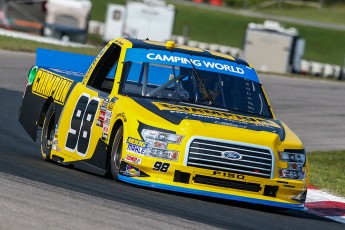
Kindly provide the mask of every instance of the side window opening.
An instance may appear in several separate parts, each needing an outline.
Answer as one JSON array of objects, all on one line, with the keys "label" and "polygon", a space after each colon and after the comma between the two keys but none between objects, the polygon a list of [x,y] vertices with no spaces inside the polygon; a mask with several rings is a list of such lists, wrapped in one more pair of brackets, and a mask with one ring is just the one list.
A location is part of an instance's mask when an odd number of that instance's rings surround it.
[{"label": "side window opening", "polygon": [[121,51],[121,47],[115,44],[111,44],[109,48],[105,52],[101,58],[98,62],[92,73],[88,82],[87,85],[91,87],[107,93],[111,92],[113,87],[115,75]]}]

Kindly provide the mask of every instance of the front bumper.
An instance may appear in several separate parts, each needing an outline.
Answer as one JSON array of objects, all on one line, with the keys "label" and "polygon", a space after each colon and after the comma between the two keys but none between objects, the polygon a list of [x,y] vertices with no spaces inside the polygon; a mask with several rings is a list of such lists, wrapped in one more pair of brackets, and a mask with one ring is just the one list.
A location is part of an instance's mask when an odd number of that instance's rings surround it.
[{"label": "front bumper", "polygon": [[[250,203],[290,209],[305,210],[304,203],[291,199],[301,193],[307,193],[304,184],[300,181],[294,182],[283,180],[267,179],[252,177],[247,177],[243,180],[238,174],[232,175],[231,179],[227,178],[222,175],[213,175],[214,171],[190,167],[175,165],[171,165],[169,172],[165,173],[151,170],[143,165],[133,165],[126,162],[122,162],[122,173],[120,172],[118,179],[125,182],[141,186],[170,191],[204,196]],[[125,169],[128,165],[135,173],[130,174],[126,173]]]}]

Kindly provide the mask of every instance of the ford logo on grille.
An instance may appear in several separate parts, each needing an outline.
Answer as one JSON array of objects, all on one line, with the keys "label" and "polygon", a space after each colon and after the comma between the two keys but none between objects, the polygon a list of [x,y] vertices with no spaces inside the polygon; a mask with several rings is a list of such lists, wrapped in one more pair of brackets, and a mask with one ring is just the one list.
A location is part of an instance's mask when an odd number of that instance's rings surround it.
[{"label": "ford logo on grille", "polygon": [[240,153],[233,151],[224,151],[226,152],[222,152],[222,156],[227,159],[232,160],[238,160],[242,159],[242,155]]}]

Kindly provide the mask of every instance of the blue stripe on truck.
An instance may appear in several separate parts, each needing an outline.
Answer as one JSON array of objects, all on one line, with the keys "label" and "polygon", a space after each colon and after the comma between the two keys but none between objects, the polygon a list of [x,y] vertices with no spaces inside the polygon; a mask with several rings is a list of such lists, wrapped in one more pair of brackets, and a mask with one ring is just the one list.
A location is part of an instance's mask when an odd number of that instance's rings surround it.
[{"label": "blue stripe on truck", "polygon": [[95,58],[94,56],[65,52],[53,50],[38,48],[36,52],[36,65],[38,66],[47,68],[52,70],[55,72],[54,70],[67,71],[72,72],[79,73],[79,75],[84,75]]},{"label": "blue stripe on truck", "polygon": [[237,201],[271,206],[282,208],[294,209],[299,210],[306,210],[303,204],[292,204],[280,202],[251,198],[238,196],[227,194],[223,194],[215,192],[186,188],[178,186],[168,185],[160,183],[151,182],[140,180],[130,177],[119,175],[118,178],[120,180],[128,183],[152,188],[165,190],[184,193],[204,196]]}]

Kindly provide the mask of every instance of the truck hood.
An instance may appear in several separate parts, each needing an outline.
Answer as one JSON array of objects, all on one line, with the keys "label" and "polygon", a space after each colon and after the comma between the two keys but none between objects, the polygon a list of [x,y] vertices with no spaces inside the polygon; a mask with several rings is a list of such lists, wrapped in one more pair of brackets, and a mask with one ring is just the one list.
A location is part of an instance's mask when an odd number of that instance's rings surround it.
[{"label": "truck hood", "polygon": [[132,98],[134,101],[143,107],[168,121],[176,125],[180,124],[182,120],[186,119],[193,120],[197,120],[206,123],[210,123],[257,131],[262,131],[274,133],[278,135],[280,140],[284,142],[285,136],[285,132],[284,128],[282,124],[279,120],[245,115],[236,113],[232,113],[225,110],[220,110],[216,108],[205,106],[201,106],[175,102],[165,102],[154,100],[142,98]]}]

